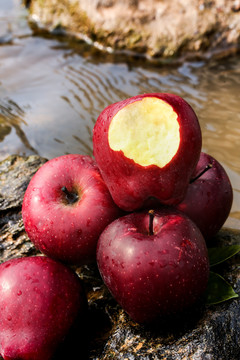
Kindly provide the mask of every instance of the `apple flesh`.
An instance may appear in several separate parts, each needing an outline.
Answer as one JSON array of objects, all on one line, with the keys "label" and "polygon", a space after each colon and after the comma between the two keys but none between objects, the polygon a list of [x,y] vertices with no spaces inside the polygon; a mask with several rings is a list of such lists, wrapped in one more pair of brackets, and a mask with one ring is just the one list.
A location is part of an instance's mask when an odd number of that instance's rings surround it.
[{"label": "apple flesh", "polygon": [[93,132],[93,145],[94,155],[103,177],[116,204],[125,211],[131,211],[141,208],[150,197],[156,197],[161,203],[169,205],[176,204],[183,199],[191,176],[196,166],[200,155],[202,138],[199,123],[195,113],[188,103],[177,95],[162,93],[153,93],[136,96],[111,105],[104,109],[97,119]]},{"label": "apple flesh", "polygon": [[231,183],[227,174],[222,165],[214,158],[212,156],[202,152],[200,158],[189,185],[184,200],[179,204],[176,207],[190,217],[198,226],[206,240],[211,239],[221,228],[229,215],[231,209],[233,198],[233,192]]},{"label": "apple flesh", "polygon": [[209,266],[208,255],[205,240],[196,225],[186,216],[177,210],[165,207],[160,210],[138,212],[126,215],[116,220],[107,227],[100,236],[97,249],[97,263],[104,282],[117,301],[133,320],[139,323],[150,323],[164,317],[179,313],[195,303],[200,297],[206,288],[209,272]]},{"label": "apple flesh", "polygon": [[51,257],[70,264],[83,264],[95,261],[96,257],[95,253],[98,237],[107,225],[119,216],[120,210],[114,203],[94,160],[88,156],[78,155],[70,154],[72,155],[64,155],[50,160],[42,166],[32,178],[25,193],[22,209],[22,216],[26,231],[30,239],[41,252]]},{"label": "apple flesh", "polygon": [[0,265],[0,353],[4,360],[14,360],[18,359],[27,360],[47,360],[51,359],[56,350],[70,330],[76,318],[80,319],[86,311],[87,301],[80,280],[74,272],[64,265],[49,258],[41,256],[22,258],[10,260]]}]

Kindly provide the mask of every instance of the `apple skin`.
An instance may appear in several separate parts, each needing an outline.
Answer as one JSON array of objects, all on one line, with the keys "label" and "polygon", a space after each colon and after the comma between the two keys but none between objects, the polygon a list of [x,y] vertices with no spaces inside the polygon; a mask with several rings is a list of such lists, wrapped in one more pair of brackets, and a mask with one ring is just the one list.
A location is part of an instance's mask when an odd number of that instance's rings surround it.
[{"label": "apple skin", "polygon": [[200,297],[206,288],[209,274],[209,266],[208,255],[205,240],[196,225],[186,216],[177,210],[165,207],[155,211],[153,222],[153,235],[149,235],[149,216],[148,211],[137,212],[126,215],[107,226],[99,238],[97,250],[97,261],[100,273],[104,282],[116,300],[135,322],[142,323],[152,323],[159,319],[178,314],[195,303]]},{"label": "apple skin", "polygon": [[208,242],[218,232],[225,222],[230,212],[233,200],[233,192],[230,180],[223,166],[214,158],[211,155],[201,152],[200,158],[196,168],[192,176],[192,179],[196,178],[205,168],[210,163],[212,167],[207,170],[207,171],[194,181],[189,184],[184,200],[175,207],[180,210],[190,217],[197,225],[205,238]]},{"label": "apple skin", "polygon": [[[135,96],[108,106],[102,111],[97,120],[93,130],[93,146],[94,156],[104,179],[115,202],[119,207],[126,211],[132,211],[144,207],[144,203],[150,197],[155,197],[162,203],[168,205],[178,204],[184,197],[190,178],[194,170],[199,159],[201,149],[202,141],[201,131],[197,117],[195,113],[188,103],[180,97],[172,94],[162,93],[153,93]],[[115,151],[110,148],[108,138],[108,134],[110,123],[117,112],[133,102],[140,101],[146,97],[155,97],[161,99],[172,106],[173,110],[178,114],[178,120],[180,127],[180,144],[177,152],[169,163],[161,168],[155,165],[143,166],[136,163],[131,159],[125,157],[122,151]]]},{"label": "apple skin", "polygon": [[[27,360],[47,360],[51,359],[57,348],[62,342],[70,330],[76,319],[83,319],[87,308],[87,304],[85,294],[79,278],[71,269],[61,263],[49,258],[40,256],[8,260],[0,265],[0,353],[5,360],[14,360],[18,359]],[[84,323],[80,324],[84,327]]]},{"label": "apple skin", "polygon": [[[96,246],[98,238],[101,233],[107,225],[119,216],[120,210],[114,203],[95,162],[91,157],[77,154],[70,154],[61,156],[50,160],[43,165],[32,178],[25,193],[22,208],[22,215],[25,229],[30,239],[41,252],[51,257],[70,264],[85,264],[96,260]],[[66,199],[66,194],[61,190],[64,186],[71,192],[79,196],[78,200],[73,203],[68,203]]]}]

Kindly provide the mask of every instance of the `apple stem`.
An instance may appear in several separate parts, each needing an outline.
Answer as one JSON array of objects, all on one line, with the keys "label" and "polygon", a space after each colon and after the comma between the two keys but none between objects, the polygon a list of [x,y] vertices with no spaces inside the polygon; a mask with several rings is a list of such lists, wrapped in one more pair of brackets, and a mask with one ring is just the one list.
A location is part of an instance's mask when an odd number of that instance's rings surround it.
[{"label": "apple stem", "polygon": [[78,199],[78,194],[74,192],[70,192],[64,185],[61,189],[62,192],[66,195],[66,199],[69,204],[71,204],[75,203]]},{"label": "apple stem", "polygon": [[206,165],[204,169],[194,178],[190,180],[190,184],[194,182],[199,178],[207,171],[212,168],[213,165],[209,163],[210,164]]},{"label": "apple stem", "polygon": [[149,235],[154,235],[153,226],[154,214],[155,216],[154,210],[150,210],[148,211],[149,217]]}]

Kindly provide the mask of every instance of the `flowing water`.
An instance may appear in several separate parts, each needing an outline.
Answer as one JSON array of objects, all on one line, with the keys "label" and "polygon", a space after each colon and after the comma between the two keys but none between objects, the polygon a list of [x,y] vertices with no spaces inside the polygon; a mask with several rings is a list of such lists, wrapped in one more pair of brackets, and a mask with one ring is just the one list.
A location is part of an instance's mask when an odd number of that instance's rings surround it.
[{"label": "flowing water", "polygon": [[63,154],[72,153],[92,154],[92,129],[100,112],[109,104],[140,93],[153,92],[168,92],[180,95],[191,104],[198,116],[202,130],[203,140],[203,150],[213,156],[222,163],[230,178],[234,189],[234,202],[227,226],[240,228],[240,103],[239,99],[240,81],[240,57],[218,61],[209,61],[188,62],[173,66],[155,65],[100,53],[80,42],[70,42],[60,37],[35,35],[27,21],[27,10],[21,6],[20,0],[0,0],[0,160],[11,154],[38,154],[49,159]]}]

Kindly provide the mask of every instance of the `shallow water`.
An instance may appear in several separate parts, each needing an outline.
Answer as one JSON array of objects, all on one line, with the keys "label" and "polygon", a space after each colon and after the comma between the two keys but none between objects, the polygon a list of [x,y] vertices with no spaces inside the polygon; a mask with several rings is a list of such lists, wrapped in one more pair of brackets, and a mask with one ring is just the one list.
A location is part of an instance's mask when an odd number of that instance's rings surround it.
[{"label": "shallow water", "polygon": [[92,154],[92,129],[100,112],[109,104],[140,93],[151,92],[168,92],[180,95],[191,104],[199,118],[203,136],[203,150],[216,158],[225,168],[231,180],[234,190],[234,201],[230,218],[226,224],[231,227],[240,228],[240,103],[239,99],[240,81],[240,58],[226,59],[218,62],[212,61],[207,63],[203,61],[191,62],[173,66],[153,65],[98,53],[82,43],[71,43],[53,36],[40,36],[33,33],[27,21],[27,12],[17,0],[0,0],[0,160],[11,154],[38,154],[47,158],[51,158],[68,153]]}]

